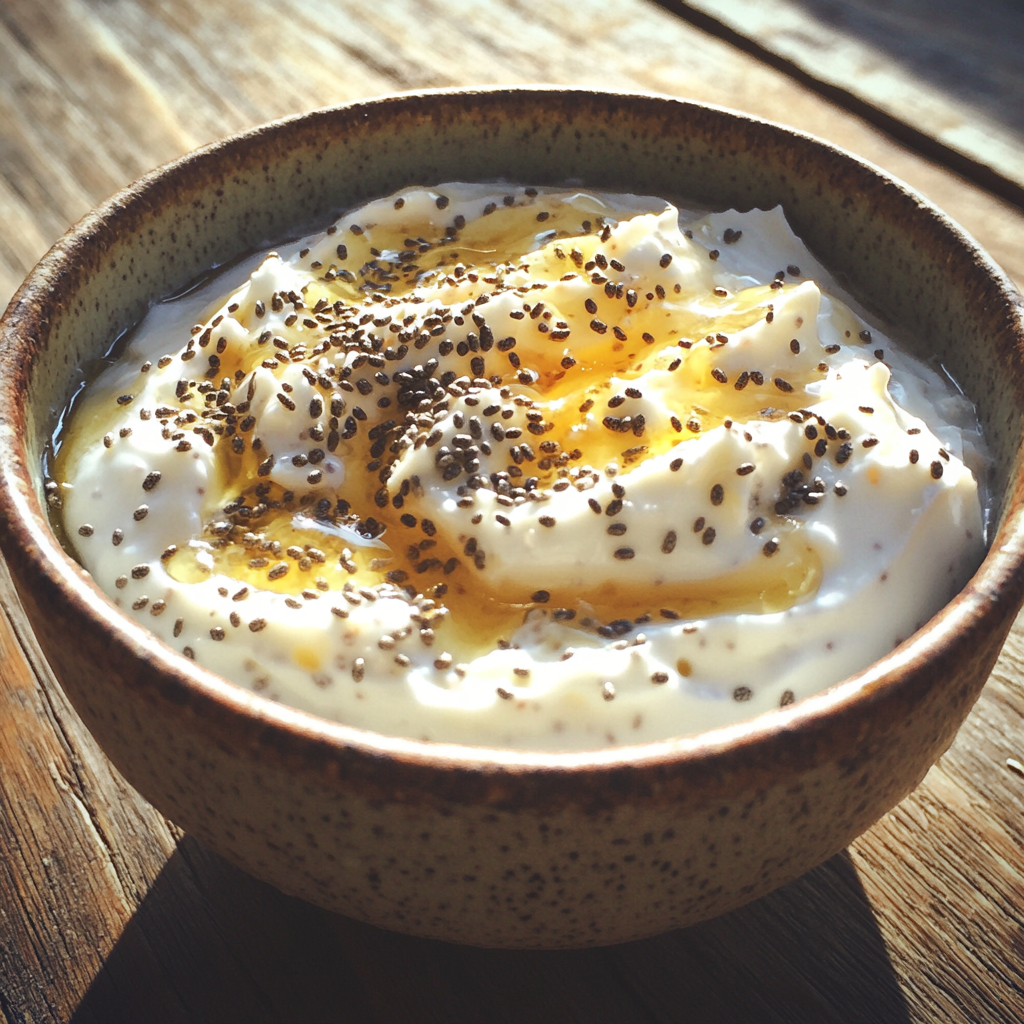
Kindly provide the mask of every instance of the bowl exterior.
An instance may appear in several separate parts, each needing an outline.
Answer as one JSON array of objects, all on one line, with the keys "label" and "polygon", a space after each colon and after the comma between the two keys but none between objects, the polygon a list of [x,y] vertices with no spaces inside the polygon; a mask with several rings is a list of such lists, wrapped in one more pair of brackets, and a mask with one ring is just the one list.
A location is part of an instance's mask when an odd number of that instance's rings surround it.
[{"label": "bowl exterior", "polygon": [[719,750],[694,752],[687,743],[667,744],[659,757],[589,767],[585,772],[486,762],[469,766],[439,750],[434,764],[396,754],[372,756],[343,742],[297,744],[272,723],[254,718],[246,737],[173,691],[153,686],[154,666],[144,657],[119,656],[101,633],[68,643],[67,618],[34,601],[29,611],[46,656],[82,717],[123,775],[172,820],[250,873],[313,903],[381,927],[474,945],[547,948],[598,945],[640,938],[710,918],[774,890],[835,854],[905,796],[950,743],[992,668],[1005,629],[992,630],[981,649],[960,645],[938,663],[910,666],[898,699],[880,695],[840,721],[801,722],[752,744],[724,739]]},{"label": "bowl exterior", "polygon": [[[309,114],[234,137],[159,170],[114,197],[57,243],[14,299],[0,327],[0,544],[46,657],[83,719],[127,779],[168,816],[237,864],[290,893],[383,927],[478,945],[562,947],[615,943],[703,920],[764,894],[835,854],[910,791],[950,742],[984,684],[1023,598],[1020,456],[1024,337],[1019,296],[970,239],[912,192],[863,163],[816,140],[747,117],[666,98],[521,89],[402,96]],[[516,754],[398,740],[365,733],[271,704],[192,665],[125,618],[59,546],[41,506],[43,447],[83,365],[142,315],[149,303],[226,259],[294,233],[296,225],[329,221],[350,205],[412,183],[496,178],[541,184],[580,180],[590,186],[680,197],[709,208],[783,205],[795,229],[855,293],[902,330],[926,341],[977,404],[995,454],[1000,527],[987,560],[960,597],[885,660],[818,696],[744,724],[691,738],[596,754]]]}]

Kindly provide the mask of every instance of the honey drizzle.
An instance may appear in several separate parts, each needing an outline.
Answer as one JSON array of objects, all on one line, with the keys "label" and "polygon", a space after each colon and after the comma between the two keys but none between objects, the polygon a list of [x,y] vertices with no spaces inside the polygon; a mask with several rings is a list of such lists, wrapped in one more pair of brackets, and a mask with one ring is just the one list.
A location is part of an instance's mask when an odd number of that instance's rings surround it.
[{"label": "honey drizzle", "polygon": [[[592,628],[615,620],[660,619],[663,608],[684,619],[730,613],[779,611],[814,593],[821,579],[821,560],[810,546],[797,543],[799,523],[781,519],[773,528],[783,547],[775,557],[711,580],[657,586],[610,583],[592,591],[565,588],[546,580],[539,566],[536,586],[550,595],[542,604],[526,593],[495,593],[462,553],[401,523],[399,510],[374,502],[379,480],[369,473],[348,473],[343,494],[314,486],[299,497],[260,479],[259,466],[270,452],[252,450],[252,432],[241,455],[228,442],[242,417],[236,414],[215,442],[217,470],[211,483],[226,497],[220,505],[267,506],[262,515],[247,519],[236,509],[207,523],[202,537],[177,538],[178,551],[166,561],[172,578],[189,583],[219,572],[245,585],[288,595],[317,594],[341,589],[375,587],[387,582],[413,593],[441,595],[451,614],[449,629],[467,646],[481,652],[512,635],[532,608],[575,610],[573,625]],[[549,436],[567,449],[583,449],[582,461],[597,467],[619,458],[630,442],[586,421],[579,406],[606,392],[611,374],[627,381],[681,359],[673,379],[684,424],[689,413],[699,415],[703,432],[728,420],[762,419],[767,407],[773,418],[799,409],[805,385],[822,374],[793,377],[793,393],[782,394],[769,382],[740,391],[719,386],[711,376],[715,353],[700,341],[707,334],[737,332],[757,322],[775,291],[758,286],[724,298],[710,293],[697,313],[668,303],[648,304],[633,312],[628,344],[609,335],[597,345],[591,337],[570,371],[559,365],[563,354],[577,349],[530,337],[519,348],[540,378],[527,389],[520,384],[515,367],[488,360],[491,375],[501,366],[499,386],[530,396],[554,426]],[[553,239],[536,251],[531,217],[519,207],[500,208],[491,216],[470,222],[454,241],[425,242],[432,266],[417,252],[389,282],[388,299],[404,300],[431,282],[438,287],[429,305],[455,306],[480,288],[467,288],[467,276],[447,273],[470,253],[480,259],[475,275],[513,286],[520,277],[564,269],[567,261],[555,251],[575,246],[587,261],[604,247],[595,234],[567,236],[566,223],[580,218],[573,207],[550,204]],[[372,268],[362,283],[342,277],[314,279],[303,293],[306,306],[345,304],[337,320],[359,316],[377,279]],[[238,385],[275,352],[254,342],[243,350],[230,346],[208,382],[223,377]],[[336,447],[349,468],[370,462],[367,430],[389,416],[372,408],[357,437]],[[651,432],[644,440],[648,459],[697,434],[686,424],[681,431]],[[374,234],[375,248],[399,250],[421,224]],[[376,263],[365,236],[348,235],[349,265]],[[308,355],[324,332],[305,339],[302,328],[293,331],[290,362],[300,360],[303,341]],[[233,315],[250,331],[259,327],[252,299]],[[94,415],[88,429],[97,439],[115,418]],[[388,367],[390,371],[430,358],[432,346]],[[543,489],[557,478],[553,470],[534,470]],[[54,475],[63,476],[70,445],[62,446]],[[371,546],[343,536],[344,529],[366,533]],[[648,327],[658,340],[653,346],[640,340]],[[295,516],[306,515],[307,525],[296,529]],[[181,409],[203,406],[198,395]],[[272,571],[282,564],[288,569],[274,578]],[[350,511],[339,512],[339,496]]]}]

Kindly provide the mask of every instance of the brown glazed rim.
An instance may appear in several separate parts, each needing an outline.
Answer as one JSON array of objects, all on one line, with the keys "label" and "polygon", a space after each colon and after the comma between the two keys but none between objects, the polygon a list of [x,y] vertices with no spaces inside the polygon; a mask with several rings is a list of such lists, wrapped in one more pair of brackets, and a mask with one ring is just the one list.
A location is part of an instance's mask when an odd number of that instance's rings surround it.
[{"label": "brown glazed rim", "polygon": [[[924,665],[941,661],[947,652],[984,647],[984,638],[1012,616],[1024,599],[1024,510],[1020,438],[1001,521],[984,562],[963,591],[911,638],[873,665],[818,694],[744,722],[685,737],[599,751],[543,752],[500,750],[385,736],[326,720],[261,698],[183,658],[118,610],[56,540],[31,480],[23,438],[26,424],[23,402],[39,350],[47,347],[50,322],[68,308],[89,253],[117,236],[118,228],[147,222],[187,182],[201,181],[209,172],[254,166],[266,139],[319,126],[337,136],[358,123],[404,113],[427,117],[448,105],[481,105],[500,114],[502,102],[529,96],[539,111],[586,102],[653,114],[671,104],[680,116],[718,116],[738,128],[787,139],[829,166],[845,168],[884,186],[877,201],[905,215],[914,207],[913,226],[925,250],[960,251],[986,281],[986,300],[1002,309],[1009,342],[1002,350],[1004,370],[1024,353],[1024,303],[1009,279],[971,237],[920,194],[869,163],[811,135],[737,112],[669,97],[547,87],[435,90],[400,94],[300,114],[241,132],[169,163],[125,187],[70,229],[37,265],[10,304],[0,326],[0,534],[4,555],[47,606],[79,616],[85,626],[110,637],[112,664],[140,658],[150,669],[142,685],[156,714],[172,710],[176,720],[211,735],[222,748],[278,761],[294,770],[360,780],[373,790],[381,781],[380,769],[396,784],[424,795],[437,786],[460,801],[498,788],[511,795],[524,783],[531,794],[582,795],[584,783],[624,792],[650,789],[672,777],[711,781],[765,765],[786,776],[820,765],[839,736],[847,750],[869,731],[880,702],[912,708],[932,680]],[[467,776],[476,776],[485,788],[475,787]]]}]

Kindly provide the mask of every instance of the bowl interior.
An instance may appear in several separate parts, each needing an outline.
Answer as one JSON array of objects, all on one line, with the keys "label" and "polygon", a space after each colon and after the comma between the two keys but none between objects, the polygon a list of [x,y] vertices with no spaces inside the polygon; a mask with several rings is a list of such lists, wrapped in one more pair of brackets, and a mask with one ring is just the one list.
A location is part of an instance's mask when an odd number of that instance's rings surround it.
[{"label": "bowl interior", "polygon": [[677,197],[707,209],[783,207],[794,229],[848,289],[924,358],[939,361],[976,403],[995,461],[991,486],[996,518],[1005,518],[1015,479],[1021,428],[1020,318],[1014,288],[967,236],[914,193],[848,154],[793,131],[732,113],[665,98],[522,89],[403,96],[318,112],[259,128],[190,155],[142,179],[87,217],[56,246],[16,297],[6,316],[6,334],[23,340],[29,324],[32,359],[5,359],[12,373],[8,393],[21,395],[27,423],[23,434],[28,468],[37,497],[42,494],[44,448],[88,366],[157,299],[176,292],[210,268],[339,216],[347,207],[407,185],[456,180],[494,180],[551,185],[578,182],[589,187]]}]

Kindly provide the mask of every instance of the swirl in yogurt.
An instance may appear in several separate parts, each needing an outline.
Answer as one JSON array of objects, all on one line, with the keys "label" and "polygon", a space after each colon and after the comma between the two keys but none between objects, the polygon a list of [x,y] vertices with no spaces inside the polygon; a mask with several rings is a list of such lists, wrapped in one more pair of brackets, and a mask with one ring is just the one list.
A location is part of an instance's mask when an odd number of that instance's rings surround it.
[{"label": "swirl in yogurt", "polygon": [[381,733],[489,746],[583,750],[692,733],[807,696],[867,665],[909,636],[962,587],[984,553],[977,436],[971,408],[939,374],[907,356],[845,302],[778,211],[685,215],[663,200],[577,191],[454,184],[408,189],[350,212],[324,231],[229,270],[195,293],[154,307],[115,363],[86,389],[62,437],[55,470],[66,529],[82,562],[118,605],[187,657],[272,699]]}]

